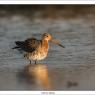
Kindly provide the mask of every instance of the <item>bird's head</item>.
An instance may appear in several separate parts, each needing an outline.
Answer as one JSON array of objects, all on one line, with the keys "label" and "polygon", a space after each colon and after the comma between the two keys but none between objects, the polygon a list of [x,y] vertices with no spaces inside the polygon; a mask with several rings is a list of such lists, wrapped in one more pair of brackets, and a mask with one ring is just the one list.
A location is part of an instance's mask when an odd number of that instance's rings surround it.
[{"label": "bird's head", "polygon": [[48,41],[52,40],[52,36],[50,34],[46,33],[45,32],[42,36],[43,39]]},{"label": "bird's head", "polygon": [[53,39],[52,35],[48,34],[49,33],[44,33],[42,36],[43,40],[51,41],[53,43],[64,48],[66,47],[62,45],[60,41]]}]

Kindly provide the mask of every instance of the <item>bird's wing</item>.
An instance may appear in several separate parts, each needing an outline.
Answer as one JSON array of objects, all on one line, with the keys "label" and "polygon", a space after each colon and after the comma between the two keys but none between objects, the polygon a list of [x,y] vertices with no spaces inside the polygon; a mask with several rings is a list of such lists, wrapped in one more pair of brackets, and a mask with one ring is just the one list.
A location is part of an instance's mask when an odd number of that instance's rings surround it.
[{"label": "bird's wing", "polygon": [[41,41],[34,38],[30,38],[26,40],[25,39],[24,46],[25,44],[25,49],[26,49],[30,52],[34,51],[35,49],[39,47],[40,42]]}]

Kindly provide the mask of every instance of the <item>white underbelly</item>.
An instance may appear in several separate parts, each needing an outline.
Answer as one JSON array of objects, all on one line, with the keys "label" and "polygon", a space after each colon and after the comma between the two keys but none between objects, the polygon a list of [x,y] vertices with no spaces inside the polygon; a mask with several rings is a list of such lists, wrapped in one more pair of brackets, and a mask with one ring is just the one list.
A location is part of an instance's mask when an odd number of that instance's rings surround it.
[{"label": "white underbelly", "polygon": [[32,60],[44,60],[42,59],[46,58],[47,54],[37,54],[39,55],[32,56]]},{"label": "white underbelly", "polygon": [[33,60],[42,60],[46,58],[47,54],[48,53],[37,53],[33,52],[35,53],[28,53],[26,57],[28,58],[26,59]]}]

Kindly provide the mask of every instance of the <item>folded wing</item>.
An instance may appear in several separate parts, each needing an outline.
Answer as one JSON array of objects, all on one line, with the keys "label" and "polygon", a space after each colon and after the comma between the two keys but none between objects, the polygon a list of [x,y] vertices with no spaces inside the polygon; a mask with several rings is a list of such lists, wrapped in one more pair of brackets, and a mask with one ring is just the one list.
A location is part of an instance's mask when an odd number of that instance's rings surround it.
[{"label": "folded wing", "polygon": [[39,45],[37,44],[40,44],[40,40],[38,40],[34,38],[30,38],[24,41],[17,41],[15,42],[18,48],[19,48],[27,52],[32,52],[37,48],[38,48]]}]

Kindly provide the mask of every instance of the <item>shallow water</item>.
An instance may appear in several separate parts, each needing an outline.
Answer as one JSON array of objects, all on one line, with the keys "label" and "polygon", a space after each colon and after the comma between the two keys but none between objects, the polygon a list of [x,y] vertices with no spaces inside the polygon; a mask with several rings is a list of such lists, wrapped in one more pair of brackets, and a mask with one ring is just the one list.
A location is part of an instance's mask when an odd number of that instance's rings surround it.
[{"label": "shallow water", "polygon": [[[95,31],[95,20],[91,18],[83,18],[83,17],[72,19],[63,19],[65,18],[52,20],[50,19],[39,19],[37,18],[33,20],[33,19],[20,15],[13,15],[9,17],[5,16],[0,18],[0,90],[95,90],[95,82],[94,84],[95,76],[94,78],[95,72]],[[15,43],[13,42],[20,40],[20,41],[24,40],[29,37],[34,36],[38,38],[38,39],[42,36],[38,35],[45,32],[48,32],[52,34],[55,39],[59,39],[66,48],[62,48],[50,43],[50,48],[48,56],[45,60],[38,62],[40,64],[36,65],[29,65],[29,62],[23,57],[23,53],[16,50],[12,50],[12,49],[15,45]]]}]

